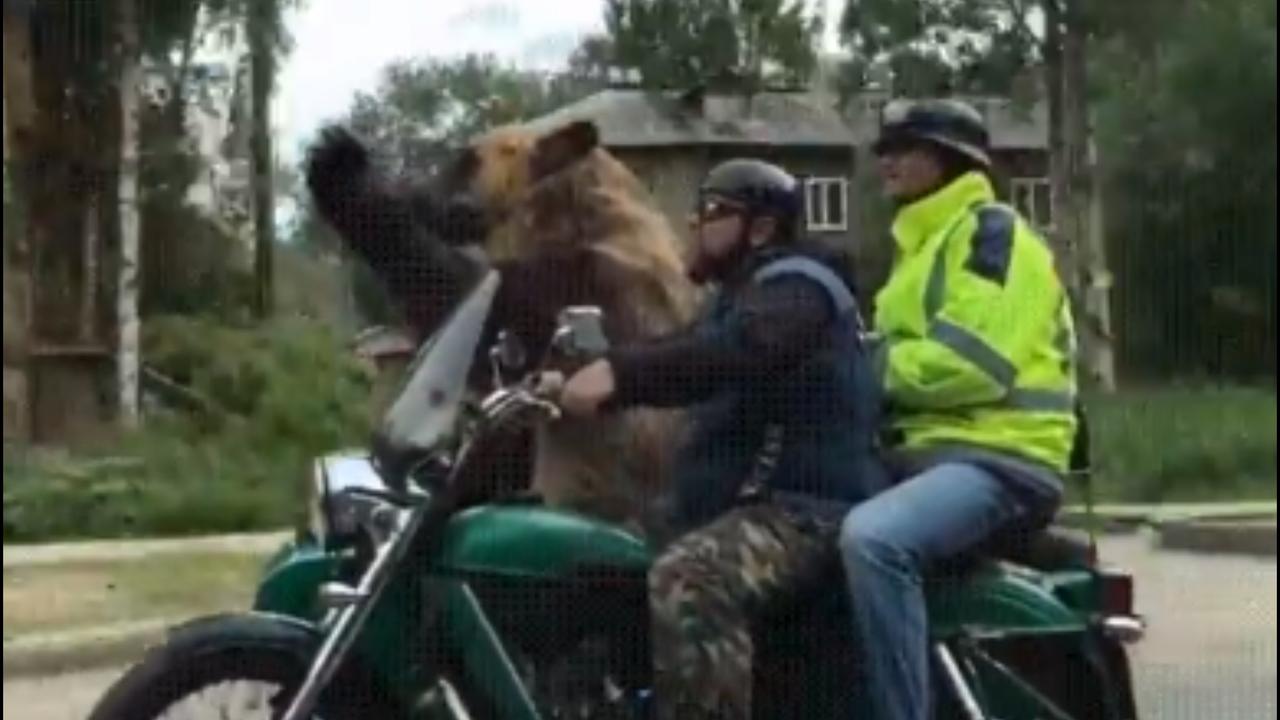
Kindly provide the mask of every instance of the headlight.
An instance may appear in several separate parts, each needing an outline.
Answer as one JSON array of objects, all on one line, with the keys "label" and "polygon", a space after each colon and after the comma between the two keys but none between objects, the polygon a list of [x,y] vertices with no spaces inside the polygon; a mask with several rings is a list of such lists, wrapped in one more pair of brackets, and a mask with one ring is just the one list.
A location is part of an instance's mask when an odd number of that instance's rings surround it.
[{"label": "headlight", "polygon": [[323,544],[331,533],[327,509],[327,484],[325,478],[323,461],[318,459],[312,463],[308,500],[309,530],[318,542]]},{"label": "headlight", "polygon": [[385,498],[388,489],[365,456],[330,456],[317,460],[314,465],[310,506],[311,529],[318,539],[325,544],[352,542],[364,534],[378,544],[386,541],[399,527],[403,510]]}]

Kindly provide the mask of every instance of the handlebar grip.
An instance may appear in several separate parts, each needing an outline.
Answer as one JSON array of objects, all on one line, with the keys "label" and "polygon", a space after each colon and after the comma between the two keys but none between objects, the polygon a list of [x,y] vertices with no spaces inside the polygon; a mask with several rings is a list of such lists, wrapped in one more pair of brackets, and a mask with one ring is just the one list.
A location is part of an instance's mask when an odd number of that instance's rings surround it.
[{"label": "handlebar grip", "polygon": [[542,371],[531,375],[526,380],[525,385],[532,396],[537,399],[547,401],[554,402],[558,399],[568,378],[563,373],[556,371]]}]

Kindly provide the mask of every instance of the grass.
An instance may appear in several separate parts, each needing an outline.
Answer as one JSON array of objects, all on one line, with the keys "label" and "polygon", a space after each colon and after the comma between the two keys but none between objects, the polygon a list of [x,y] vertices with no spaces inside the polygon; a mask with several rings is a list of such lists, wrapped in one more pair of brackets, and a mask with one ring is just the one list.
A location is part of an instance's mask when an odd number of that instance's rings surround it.
[{"label": "grass", "polygon": [[[1200,502],[1230,500],[1274,500],[1277,495],[1277,410],[1275,389],[1222,386],[1175,387],[1126,390],[1111,396],[1088,397],[1097,499],[1104,502]],[[1073,488],[1074,500],[1079,500],[1078,489]]]},{"label": "grass", "polygon": [[4,635],[6,640],[32,633],[64,631],[142,620],[191,617],[249,606],[265,558],[247,554],[212,553],[200,555],[169,555],[115,562],[72,563],[6,568],[3,580]]}]

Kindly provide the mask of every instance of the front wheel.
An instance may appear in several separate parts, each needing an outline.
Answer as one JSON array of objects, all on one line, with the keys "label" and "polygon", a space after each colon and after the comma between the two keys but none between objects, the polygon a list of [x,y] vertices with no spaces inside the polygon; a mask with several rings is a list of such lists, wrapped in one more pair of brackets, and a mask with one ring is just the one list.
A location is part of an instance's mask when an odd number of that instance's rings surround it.
[{"label": "front wheel", "polygon": [[[164,720],[180,718],[198,720],[271,720],[281,717],[306,674],[310,659],[319,645],[319,637],[305,626],[282,619],[252,614],[222,616],[195,622],[175,629],[165,644],[153,650],[117,682],[98,703],[88,720]],[[318,720],[358,720],[372,718],[397,718],[403,716],[367,675],[351,667],[334,680],[315,713]]]}]

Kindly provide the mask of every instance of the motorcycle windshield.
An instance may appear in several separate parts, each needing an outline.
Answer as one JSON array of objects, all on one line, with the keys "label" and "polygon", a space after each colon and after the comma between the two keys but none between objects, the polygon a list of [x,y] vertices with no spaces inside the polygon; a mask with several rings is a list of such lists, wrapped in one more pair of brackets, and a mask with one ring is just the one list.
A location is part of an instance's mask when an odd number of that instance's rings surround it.
[{"label": "motorcycle windshield", "polygon": [[490,271],[466,297],[437,331],[423,343],[408,373],[408,377],[396,399],[385,416],[380,434],[395,452],[418,452],[431,451],[451,436],[457,423],[469,375],[481,336],[499,284],[498,273]]}]

